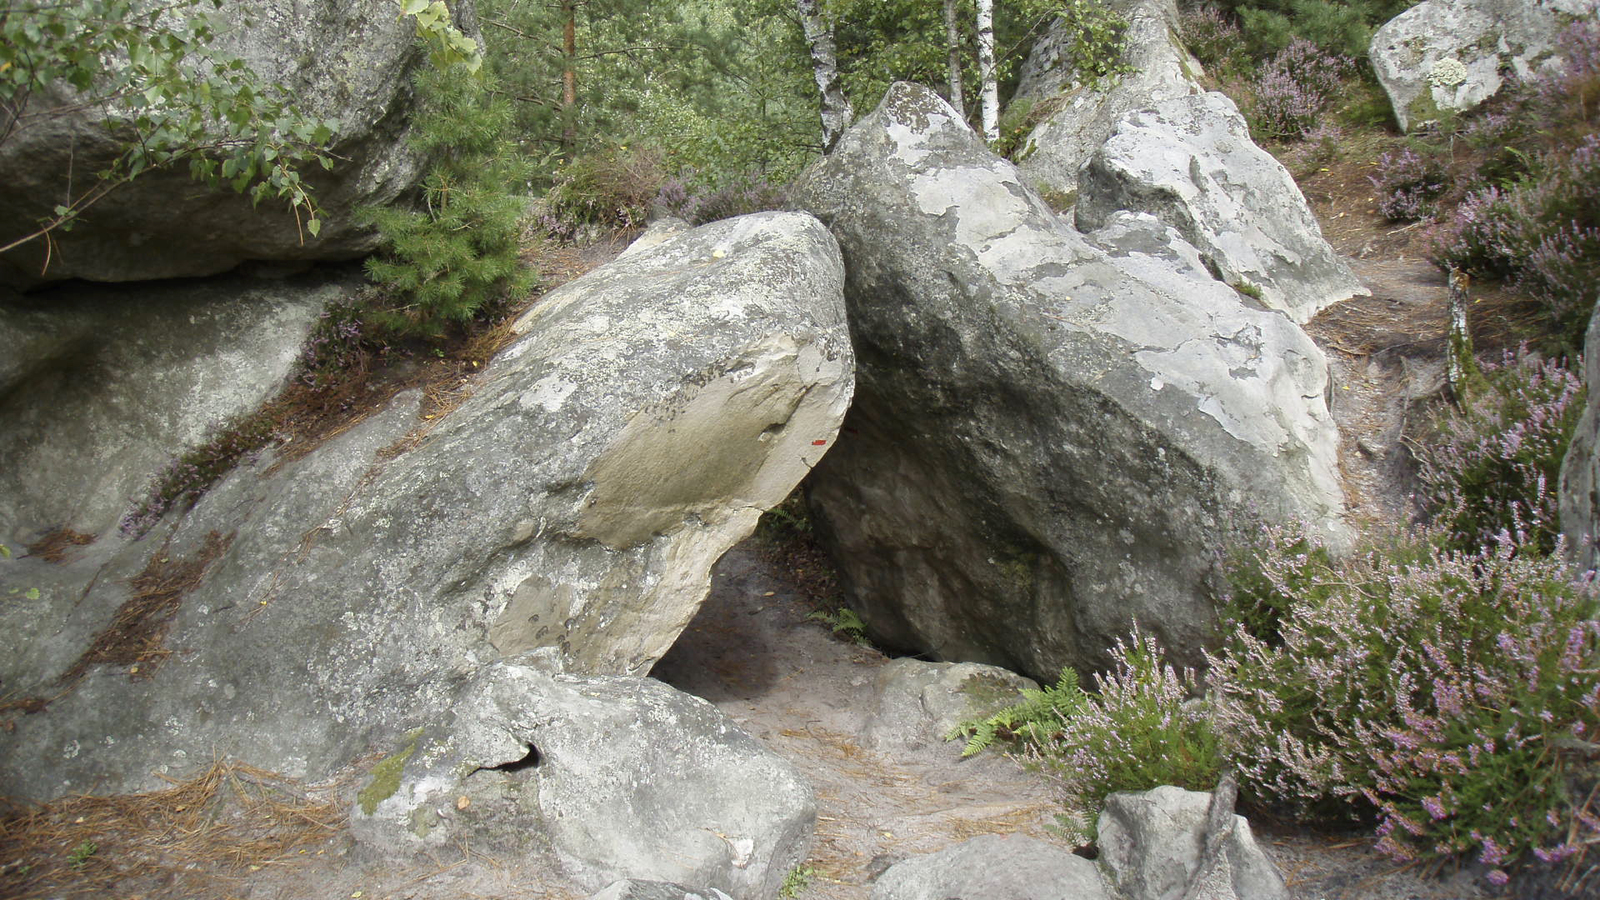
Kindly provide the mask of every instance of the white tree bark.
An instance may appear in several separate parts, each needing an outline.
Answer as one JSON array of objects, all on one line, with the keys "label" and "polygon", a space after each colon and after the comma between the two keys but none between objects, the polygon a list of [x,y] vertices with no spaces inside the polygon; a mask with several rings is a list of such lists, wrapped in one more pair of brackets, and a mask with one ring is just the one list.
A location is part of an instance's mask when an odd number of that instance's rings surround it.
[{"label": "white tree bark", "polygon": [[801,19],[803,29],[812,57],[814,77],[820,93],[824,152],[830,151],[853,120],[853,108],[839,81],[836,48],[832,29],[822,16],[817,0],[796,0],[796,7]]},{"label": "white tree bark", "polygon": [[944,14],[947,44],[949,97],[950,103],[961,116],[965,119],[965,112],[961,65],[960,32],[957,21],[956,0],[944,0]]},{"label": "white tree bark", "polygon": [[977,30],[981,93],[981,119],[983,134],[987,141],[993,142],[999,139],[998,114],[999,107],[993,20],[993,0],[977,0]]}]

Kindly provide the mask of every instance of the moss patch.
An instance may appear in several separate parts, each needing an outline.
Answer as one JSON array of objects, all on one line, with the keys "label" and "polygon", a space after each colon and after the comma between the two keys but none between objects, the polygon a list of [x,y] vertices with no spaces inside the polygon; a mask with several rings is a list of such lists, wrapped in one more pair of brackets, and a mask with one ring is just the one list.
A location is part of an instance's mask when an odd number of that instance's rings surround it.
[{"label": "moss patch", "polygon": [[400,752],[381,761],[373,768],[367,785],[358,793],[357,800],[364,815],[372,816],[378,805],[398,791],[401,775],[407,762],[416,750],[424,730],[419,728],[407,735],[405,748]]}]

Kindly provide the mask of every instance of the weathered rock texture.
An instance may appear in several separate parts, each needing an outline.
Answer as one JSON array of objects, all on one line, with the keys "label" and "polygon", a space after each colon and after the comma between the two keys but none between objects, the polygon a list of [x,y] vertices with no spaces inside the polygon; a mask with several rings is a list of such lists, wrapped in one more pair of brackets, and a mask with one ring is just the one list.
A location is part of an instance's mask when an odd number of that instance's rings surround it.
[{"label": "weathered rock texture", "polygon": [[1119,211],[1148,212],[1169,225],[1200,252],[1207,269],[1223,281],[1255,296],[1268,308],[1282,311],[1301,324],[1329,305],[1368,292],[1323,238],[1320,228],[1291,175],[1278,161],[1251,141],[1247,123],[1231,100],[1218,92],[1165,99],[1124,115],[1103,145],[1095,151],[1079,175],[1080,196],[1076,209],[1077,226],[1085,232],[1101,228]]},{"label": "weathered rock texture", "polygon": [[1334,428],[1324,403],[1326,361],[1304,333],[1282,314],[1246,308],[1234,291],[1169,259],[1137,252],[1115,257],[1090,245],[1025,186],[1013,165],[994,157],[943,101],[924,88],[901,83],[792,189],[794,201],[829,223],[845,254],[860,386],[840,446],[816,469],[809,494],[852,596],[878,642],[943,658],[987,662],[1052,680],[1063,664],[1095,666],[1135,618],[1191,660],[1214,624],[1212,579],[1231,516],[1303,521],[1336,544],[1344,542]]},{"label": "weathered rock texture", "polygon": [[[1276,868],[1255,842],[1247,819],[1231,814],[1231,802],[1221,817],[1209,816],[1213,795],[1164,786],[1143,792],[1111,794],[1098,821],[1099,860],[1111,884],[1129,900],[1183,900],[1192,883],[1195,889],[1186,900],[1288,900],[1289,895]],[[1206,858],[1207,841],[1217,849],[1214,858]],[[1221,834],[1207,820],[1221,818]]]},{"label": "weathered rock texture", "polygon": [[152,475],[210,437],[213,431],[235,417],[251,412],[282,388],[321,309],[353,286],[320,279],[267,280],[230,278],[206,282],[176,282],[136,287],[67,286],[0,307],[0,463],[0,541],[22,546],[59,527],[97,535],[113,530],[133,498],[147,491]]},{"label": "weathered rock texture", "polygon": [[592,896],[589,900],[729,900],[728,895],[715,889],[699,890],[672,883],[631,880],[624,880],[613,883]]},{"label": "weathered rock texture", "polygon": [[[592,891],[623,877],[719,888],[742,900],[774,897],[786,874],[806,856],[817,816],[812,789],[792,766],[745,733],[714,706],[648,678],[554,676],[520,664],[490,666],[463,691],[444,726],[407,738],[394,773],[380,768],[358,796],[351,818],[358,838],[391,852],[466,842],[473,846],[548,847],[579,884]],[[671,885],[625,896],[663,896]]]},{"label": "weathered rock texture", "polygon": [[1069,40],[1067,27],[1058,22],[1030,54],[1013,102],[1030,102],[1049,113],[1030,133],[1018,155],[1021,170],[1033,187],[1060,193],[1067,202],[1076,197],[1078,171],[1091,154],[1110,136],[1118,120],[1126,113],[1163,100],[1199,93],[1200,64],[1184,49],[1177,30],[1179,18],[1175,0],[1120,0],[1110,5],[1129,20],[1125,59],[1136,71],[1097,83],[1083,83],[1065,52]]},{"label": "weathered rock texture", "polygon": [[1586,404],[1564,458],[1560,478],[1560,513],[1562,529],[1567,539],[1567,552],[1577,564],[1587,569],[1600,565],[1600,382],[1595,377],[1600,374],[1600,306],[1597,306],[1587,331],[1583,360],[1583,373],[1587,391]]},{"label": "weathered rock texture", "polygon": [[[302,238],[293,213],[275,199],[256,205],[225,187],[216,191],[190,179],[187,165],[143,174],[92,206],[71,232],[55,232],[49,268],[41,274],[47,246],[37,240],[0,257],[0,281],[18,285],[71,278],[122,281],[214,274],[248,260],[307,260],[352,258],[374,247],[371,231],[356,226],[350,214],[360,206],[391,202],[418,181],[425,162],[404,140],[414,104],[411,76],[424,59],[411,19],[399,17],[392,0],[317,0],[309,3],[284,0],[234,0],[224,10],[232,27],[220,33],[213,48],[245,60],[267,84],[278,85],[304,114],[338,121],[337,135],[328,150],[340,161],[328,174],[313,163],[305,173],[326,219],[320,236]],[[0,244],[31,232],[64,194],[68,183],[81,187],[119,153],[99,107],[92,106],[69,115],[33,120],[0,144]],[[31,101],[30,111],[56,108],[72,101],[59,90]],[[460,24],[475,32],[471,2],[450,4]]]},{"label": "weathered rock texture", "polygon": [[1039,688],[1036,682],[1004,669],[972,663],[938,663],[900,657],[879,669],[874,689],[876,695],[863,730],[864,741],[871,746],[897,748],[941,744],[959,724],[988,717],[1022,700],[1022,690]]},{"label": "weathered rock texture", "polygon": [[949,900],[953,898],[982,898],[986,900],[1110,900],[1094,863],[1065,849],[1022,835],[983,835],[932,854],[915,857],[890,867],[874,885],[870,900]]},{"label": "weathered rock texture", "polygon": [[1562,64],[1553,53],[1555,36],[1562,25],[1576,18],[1593,18],[1598,10],[1595,0],[1425,0],[1377,29],[1368,50],[1376,75],[1390,98],[1398,124],[1405,131],[1437,123],[1443,114],[1470,109],[1497,93],[1510,75],[1525,79],[1544,68]]},{"label": "weathered rock texture", "polygon": [[[423,423],[413,393],[299,460],[264,458],[227,476],[187,514],[163,522],[139,544],[97,544],[64,569],[25,559],[3,571],[8,585],[39,584],[43,600],[0,606],[0,676],[8,691],[50,698],[62,692],[58,677],[83,662],[88,678],[0,736],[0,793],[44,798],[75,789],[124,790],[152,784],[151,769],[222,752],[296,776],[320,777],[380,742],[438,717],[468,678],[501,657],[532,651],[558,656],[577,674],[642,674],[669,646],[706,595],[710,566],[792,488],[831,444],[851,394],[853,371],[841,297],[842,265],[834,239],[808,215],[771,213],[716,223],[612,264],[556,291],[516,324],[521,337],[488,366],[471,397],[447,415]],[[149,626],[176,653],[130,678],[121,656],[85,655],[86,644],[122,610],[139,608],[140,574],[185,574],[183,590]]]}]

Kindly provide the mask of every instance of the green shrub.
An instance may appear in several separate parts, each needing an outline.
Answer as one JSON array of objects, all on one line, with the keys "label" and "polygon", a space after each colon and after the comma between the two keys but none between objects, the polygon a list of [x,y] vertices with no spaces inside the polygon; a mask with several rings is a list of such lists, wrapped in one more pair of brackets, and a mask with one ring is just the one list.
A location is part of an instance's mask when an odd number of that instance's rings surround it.
[{"label": "green shrub", "polygon": [[419,208],[398,206],[368,209],[363,214],[384,239],[381,251],[367,260],[367,272],[385,296],[367,312],[371,323],[398,334],[433,338],[442,336],[451,324],[469,321],[481,308],[505,296],[529,290],[534,273],[521,260],[521,225],[526,203],[516,189],[526,181],[527,167],[509,137],[510,112],[505,103],[492,96],[484,83],[459,64],[447,70],[429,69],[417,77],[423,107],[415,122],[414,146],[434,160],[423,182]]}]

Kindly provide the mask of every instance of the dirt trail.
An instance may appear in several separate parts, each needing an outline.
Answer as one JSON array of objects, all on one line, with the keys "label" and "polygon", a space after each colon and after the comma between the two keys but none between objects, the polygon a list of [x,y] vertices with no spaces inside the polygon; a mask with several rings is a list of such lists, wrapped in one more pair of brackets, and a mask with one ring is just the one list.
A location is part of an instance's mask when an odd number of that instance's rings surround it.
[{"label": "dirt trail", "polygon": [[893,862],[980,834],[1021,832],[1048,839],[1046,829],[1058,811],[1045,781],[994,753],[961,761],[959,744],[933,740],[920,749],[888,753],[863,746],[862,731],[868,720],[877,670],[889,660],[880,653],[837,639],[823,626],[804,617],[814,608],[777,557],[763,553],[753,540],[733,549],[718,563],[711,597],[652,674],[675,687],[711,701],[769,747],[796,765],[815,786],[819,803],[818,837],[809,864],[816,870],[810,890],[800,896],[822,900],[865,900],[872,880]]}]

